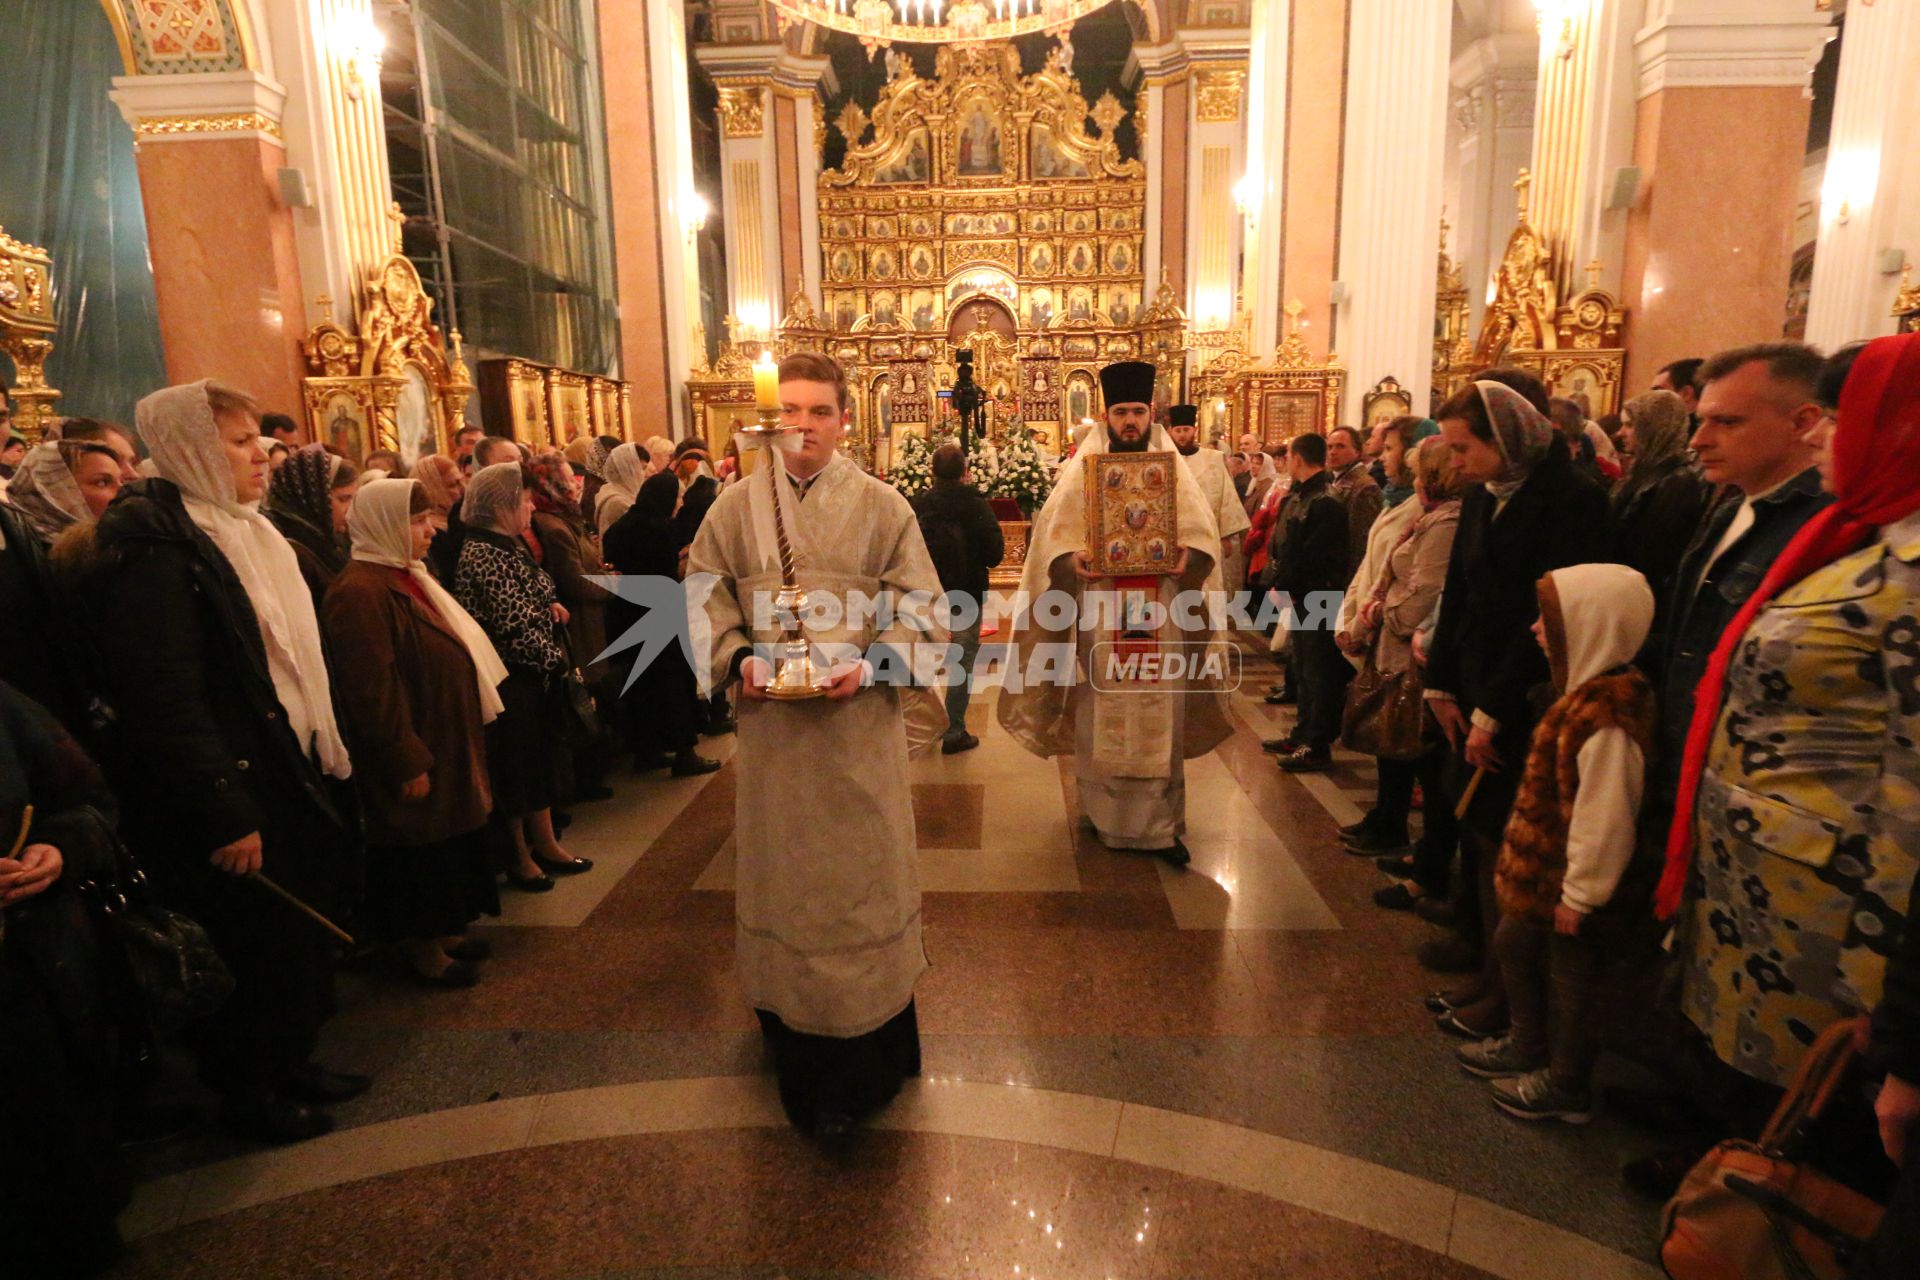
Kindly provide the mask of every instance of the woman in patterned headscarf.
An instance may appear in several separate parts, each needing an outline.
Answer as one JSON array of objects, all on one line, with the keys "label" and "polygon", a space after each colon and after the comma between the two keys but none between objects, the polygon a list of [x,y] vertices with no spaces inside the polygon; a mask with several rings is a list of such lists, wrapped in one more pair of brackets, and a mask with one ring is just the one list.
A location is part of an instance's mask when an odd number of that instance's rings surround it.
[{"label": "woman in patterned headscarf", "polygon": [[[1529,694],[1534,686],[1550,680],[1547,659],[1530,632],[1539,612],[1537,581],[1551,570],[1610,559],[1615,536],[1606,491],[1576,469],[1564,440],[1543,411],[1548,398],[1537,377],[1520,370],[1496,370],[1453,395],[1435,416],[1467,491],[1462,501],[1437,630],[1429,654],[1425,697],[1460,766],[1460,785],[1476,773],[1480,780],[1461,826],[1461,891],[1455,896],[1462,937],[1430,943],[1422,959],[1461,968],[1482,964],[1497,917],[1491,875],[1536,715]],[[1506,1023],[1505,1001],[1496,966],[1485,965],[1475,980],[1435,998],[1445,1031],[1478,1037],[1492,1034]]]},{"label": "woman in patterned headscarf", "polygon": [[317,610],[329,585],[348,563],[345,541],[348,514],[360,472],[349,462],[316,443],[296,451],[272,476],[264,513],[293,547]]},{"label": "woman in patterned headscarf", "polygon": [[1627,403],[1622,419],[1632,430],[1636,446],[1632,466],[1613,494],[1612,507],[1620,526],[1619,561],[1641,572],[1647,579],[1660,613],[1664,612],[1673,580],[1693,533],[1709,503],[1711,489],[1692,464],[1687,449],[1692,423],[1684,401],[1672,392],[1655,389]]}]

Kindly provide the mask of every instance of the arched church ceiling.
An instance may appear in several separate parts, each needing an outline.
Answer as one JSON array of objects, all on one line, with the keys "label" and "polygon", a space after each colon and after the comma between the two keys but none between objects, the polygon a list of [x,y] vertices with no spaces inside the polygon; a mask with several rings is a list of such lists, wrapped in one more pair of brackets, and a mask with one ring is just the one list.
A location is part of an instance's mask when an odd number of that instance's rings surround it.
[{"label": "arched church ceiling", "polygon": [[101,0],[114,29],[128,74],[155,75],[238,71],[256,64],[245,0]]}]

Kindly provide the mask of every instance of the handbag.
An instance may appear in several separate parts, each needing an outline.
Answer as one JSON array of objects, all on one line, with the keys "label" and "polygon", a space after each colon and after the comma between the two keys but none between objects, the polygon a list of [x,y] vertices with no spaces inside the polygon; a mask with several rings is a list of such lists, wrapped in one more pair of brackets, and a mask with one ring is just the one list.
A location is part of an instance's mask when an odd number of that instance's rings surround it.
[{"label": "handbag", "polygon": [[157,902],[146,878],[115,831],[98,811],[86,810],[97,837],[111,854],[111,862],[94,876],[75,879],[74,889],[97,923],[116,973],[122,1023],[153,1047],[188,1024],[212,1014],[227,998],[236,984],[201,924]]},{"label": "handbag", "polygon": [[1412,670],[1383,674],[1371,660],[1347,687],[1342,722],[1342,740],[1350,750],[1390,760],[1413,760],[1424,754],[1424,691],[1418,675]]},{"label": "handbag", "polygon": [[1816,1039],[1758,1141],[1724,1140],[1697,1163],[1662,1213],[1660,1257],[1666,1273],[1675,1280],[1844,1280],[1855,1249],[1878,1228],[1884,1208],[1796,1159],[1806,1128],[1823,1113],[1855,1057],[1855,1037],[1865,1018],[1835,1022]]},{"label": "handbag", "polygon": [[599,740],[605,733],[597,703],[581,669],[574,658],[570,639],[563,628],[555,627],[555,633],[565,657],[566,668],[559,674],[571,719],[571,726],[578,741],[590,743]]}]

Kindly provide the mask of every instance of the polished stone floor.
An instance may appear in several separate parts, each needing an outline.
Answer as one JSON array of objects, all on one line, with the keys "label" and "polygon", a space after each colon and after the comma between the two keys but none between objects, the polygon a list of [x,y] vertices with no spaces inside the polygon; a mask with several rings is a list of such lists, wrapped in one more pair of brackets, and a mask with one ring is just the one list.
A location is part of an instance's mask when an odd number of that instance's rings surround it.
[{"label": "polished stone floor", "polygon": [[[205,1136],[142,1152],[147,1174],[125,1226],[137,1240],[124,1277],[893,1277],[1514,1277],[1649,1276],[1654,1209],[1620,1191],[1616,1166],[1649,1140],[1603,1117],[1585,1130],[1522,1125],[1495,1112],[1418,1004],[1432,984],[1411,958],[1429,927],[1370,904],[1381,875],[1333,838],[1370,795],[1371,769],[1355,756],[1305,779],[1279,773],[1257,745],[1292,717],[1258,701],[1268,676],[1256,658],[1234,703],[1236,738],[1188,769],[1190,872],[1103,849],[1078,827],[1071,771],[1026,755],[1000,733],[985,698],[970,717],[982,749],[913,766],[931,970],[918,990],[926,1074],[866,1132],[841,1149],[816,1146],[785,1128],[731,965],[733,764],[706,779],[617,778],[615,800],[581,808],[567,844],[599,865],[544,896],[510,900],[482,986],[464,993],[425,992],[379,972],[347,977],[323,1055],[331,1065],[377,1073],[373,1093],[339,1111],[340,1133],[297,1148],[261,1153]],[[731,760],[731,738],[704,747]]]}]

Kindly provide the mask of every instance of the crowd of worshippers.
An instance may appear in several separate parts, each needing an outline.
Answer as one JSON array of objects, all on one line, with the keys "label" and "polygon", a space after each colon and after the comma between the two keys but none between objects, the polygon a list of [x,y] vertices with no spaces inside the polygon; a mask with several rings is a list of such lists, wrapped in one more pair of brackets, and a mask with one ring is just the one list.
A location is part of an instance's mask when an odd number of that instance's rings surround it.
[{"label": "crowd of worshippers", "polygon": [[1608,1109],[1666,1137],[1665,1147],[1625,1166],[1628,1184],[1665,1198],[1717,1137],[1755,1137],[1822,1030],[1869,1014],[1867,1069],[1816,1139],[1830,1172],[1879,1197],[1905,1159],[1900,1207],[1860,1275],[1920,1275],[1920,1155],[1920,941],[1913,900],[1920,827],[1920,334],[1821,352],[1792,342],[1755,345],[1667,365],[1616,419],[1596,423],[1523,369],[1489,368],[1427,418],[1397,417],[1364,438],[1349,428],[1232,458],[1250,518],[1248,584],[1256,591],[1344,591],[1333,625],[1274,628],[1289,678],[1265,699],[1298,705],[1295,728],[1264,746],[1288,772],[1326,770],[1337,740],[1378,756],[1375,801],[1339,838],[1387,874],[1373,901],[1440,927],[1417,951],[1422,965],[1453,980],[1425,1000],[1463,1069],[1488,1081],[1491,1103],[1517,1118],[1585,1123],[1596,1111],[1595,1067],[1603,1045],[1627,1051],[1665,1086],[1607,1089]]},{"label": "crowd of worshippers", "polygon": [[[572,808],[608,797],[615,768],[691,777],[720,768],[696,746],[735,727],[725,696],[705,700],[675,646],[622,697],[625,673],[595,660],[642,612],[593,581],[609,574],[682,575],[688,548],[737,459],[714,461],[700,441],[585,439],[538,451],[472,429],[408,467],[391,451],[354,463],[231,387],[203,381],[146,396],[131,427],[69,417],[8,459],[0,521],[0,883],[0,1075],[35,1092],[34,1106],[0,1108],[0,1234],[25,1275],[84,1274],[112,1258],[126,1185],[114,1177],[116,1144],[180,1128],[161,1065],[192,1061],[231,1133],[267,1143],[308,1139],[331,1129],[330,1107],[362,1093],[370,1081],[313,1060],[337,964],[359,965],[374,979],[462,989],[479,981],[490,946],[468,926],[501,910],[500,890],[538,894],[593,867],[562,843]],[[146,1011],[164,1002],[142,984],[114,979],[109,917],[116,897],[197,924],[232,990],[210,1013],[162,1035]]]}]

